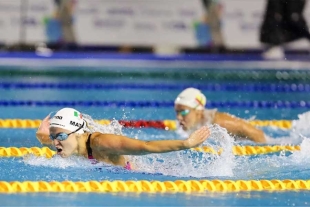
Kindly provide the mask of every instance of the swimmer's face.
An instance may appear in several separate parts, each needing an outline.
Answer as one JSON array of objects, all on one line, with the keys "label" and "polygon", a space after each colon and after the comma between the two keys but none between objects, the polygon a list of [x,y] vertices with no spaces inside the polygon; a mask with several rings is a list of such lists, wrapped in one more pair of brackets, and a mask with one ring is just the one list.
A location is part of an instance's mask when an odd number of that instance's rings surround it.
[{"label": "swimmer's face", "polygon": [[196,127],[201,121],[203,117],[202,114],[203,114],[203,110],[197,110],[184,105],[176,104],[175,107],[176,116],[179,123],[183,130],[188,131],[186,130],[190,130]]},{"label": "swimmer's face", "polygon": [[[78,143],[76,138],[76,134],[73,133],[68,136],[68,138],[62,141],[61,141],[57,139],[52,140],[53,145],[55,146],[57,150],[57,154],[64,158],[69,156],[77,152]],[[54,137],[58,135],[60,133],[64,133],[69,134],[71,131],[55,127],[51,127],[53,128],[50,128],[50,135],[54,136]]]}]

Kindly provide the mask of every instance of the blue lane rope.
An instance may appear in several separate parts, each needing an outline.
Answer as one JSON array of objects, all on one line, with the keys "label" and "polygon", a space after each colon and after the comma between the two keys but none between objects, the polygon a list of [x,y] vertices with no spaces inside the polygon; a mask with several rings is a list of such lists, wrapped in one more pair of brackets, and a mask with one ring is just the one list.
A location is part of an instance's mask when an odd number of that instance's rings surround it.
[{"label": "blue lane rope", "polygon": [[[0,100],[0,106],[39,106],[37,107],[44,106],[73,107],[79,106],[94,107],[157,107],[174,107],[174,101],[42,101],[24,100],[26,101],[20,100]],[[225,107],[236,108],[310,108],[310,101],[231,101],[221,102],[212,101],[208,102],[206,107],[214,108],[221,108]]]},{"label": "blue lane rope", "polygon": [[207,84],[138,84],[134,83],[122,84],[115,84],[93,83],[0,83],[0,88],[7,89],[93,89],[97,90],[108,89],[137,89],[160,90],[182,90],[188,87],[194,87],[202,90],[213,91],[246,91],[269,92],[310,92],[310,84],[294,84],[296,83],[288,84],[271,84],[249,83],[245,84],[243,83],[215,84],[211,83]]}]

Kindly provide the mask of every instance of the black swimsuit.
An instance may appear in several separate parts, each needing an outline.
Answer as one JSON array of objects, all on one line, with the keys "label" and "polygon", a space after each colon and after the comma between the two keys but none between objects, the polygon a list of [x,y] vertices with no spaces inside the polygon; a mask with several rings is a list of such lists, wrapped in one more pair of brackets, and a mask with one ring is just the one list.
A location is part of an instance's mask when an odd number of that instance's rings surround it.
[{"label": "black swimsuit", "polygon": [[92,134],[89,134],[86,144],[86,147],[88,155],[88,159],[94,160],[92,159],[94,159],[92,154],[92,150],[90,146],[90,138]]}]

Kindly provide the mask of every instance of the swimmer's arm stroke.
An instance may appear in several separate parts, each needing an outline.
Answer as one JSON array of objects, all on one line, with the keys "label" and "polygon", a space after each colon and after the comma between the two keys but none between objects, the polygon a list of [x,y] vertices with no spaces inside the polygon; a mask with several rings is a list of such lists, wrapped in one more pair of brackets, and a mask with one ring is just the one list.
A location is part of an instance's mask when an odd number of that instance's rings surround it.
[{"label": "swimmer's arm stroke", "polygon": [[36,132],[36,136],[39,141],[41,144],[50,148],[51,147],[53,147],[52,141],[50,139],[48,134],[40,133],[41,132]]},{"label": "swimmer's arm stroke", "polygon": [[206,127],[202,127],[196,131],[192,134],[191,134],[189,138],[185,140],[165,140],[149,141],[145,141],[134,139],[124,136],[109,134],[93,134],[91,143],[91,147],[101,151],[101,150],[109,154],[128,155],[141,155],[153,153],[162,153],[187,149],[199,146],[201,144],[209,137],[210,133],[209,129]]},{"label": "swimmer's arm stroke", "polygon": [[242,119],[233,116],[226,113],[218,113],[220,112],[216,113],[214,123],[219,125],[222,127],[227,129],[227,131],[238,136],[242,137],[247,138],[255,142],[262,143],[266,143],[266,139],[263,131],[255,127],[248,122]]},{"label": "swimmer's arm stroke", "polygon": [[51,139],[49,137],[49,115],[43,119],[40,126],[39,127],[36,133],[36,136],[39,141],[41,144],[50,148],[54,146],[53,145]]}]

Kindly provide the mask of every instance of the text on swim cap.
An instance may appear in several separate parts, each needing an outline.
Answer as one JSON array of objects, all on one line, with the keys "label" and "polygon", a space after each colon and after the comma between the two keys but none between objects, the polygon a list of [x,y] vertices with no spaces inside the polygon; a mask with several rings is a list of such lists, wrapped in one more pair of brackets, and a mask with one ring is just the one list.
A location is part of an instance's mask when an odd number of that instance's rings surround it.
[{"label": "text on swim cap", "polygon": [[56,119],[62,120],[62,116],[54,116],[55,120]]},{"label": "text on swim cap", "polygon": [[76,126],[77,127],[81,127],[82,125],[82,124],[74,122],[75,121],[70,121],[70,125]]},{"label": "text on swim cap", "polygon": [[55,125],[65,127],[64,125],[56,123],[52,123],[50,124],[51,126]]}]

